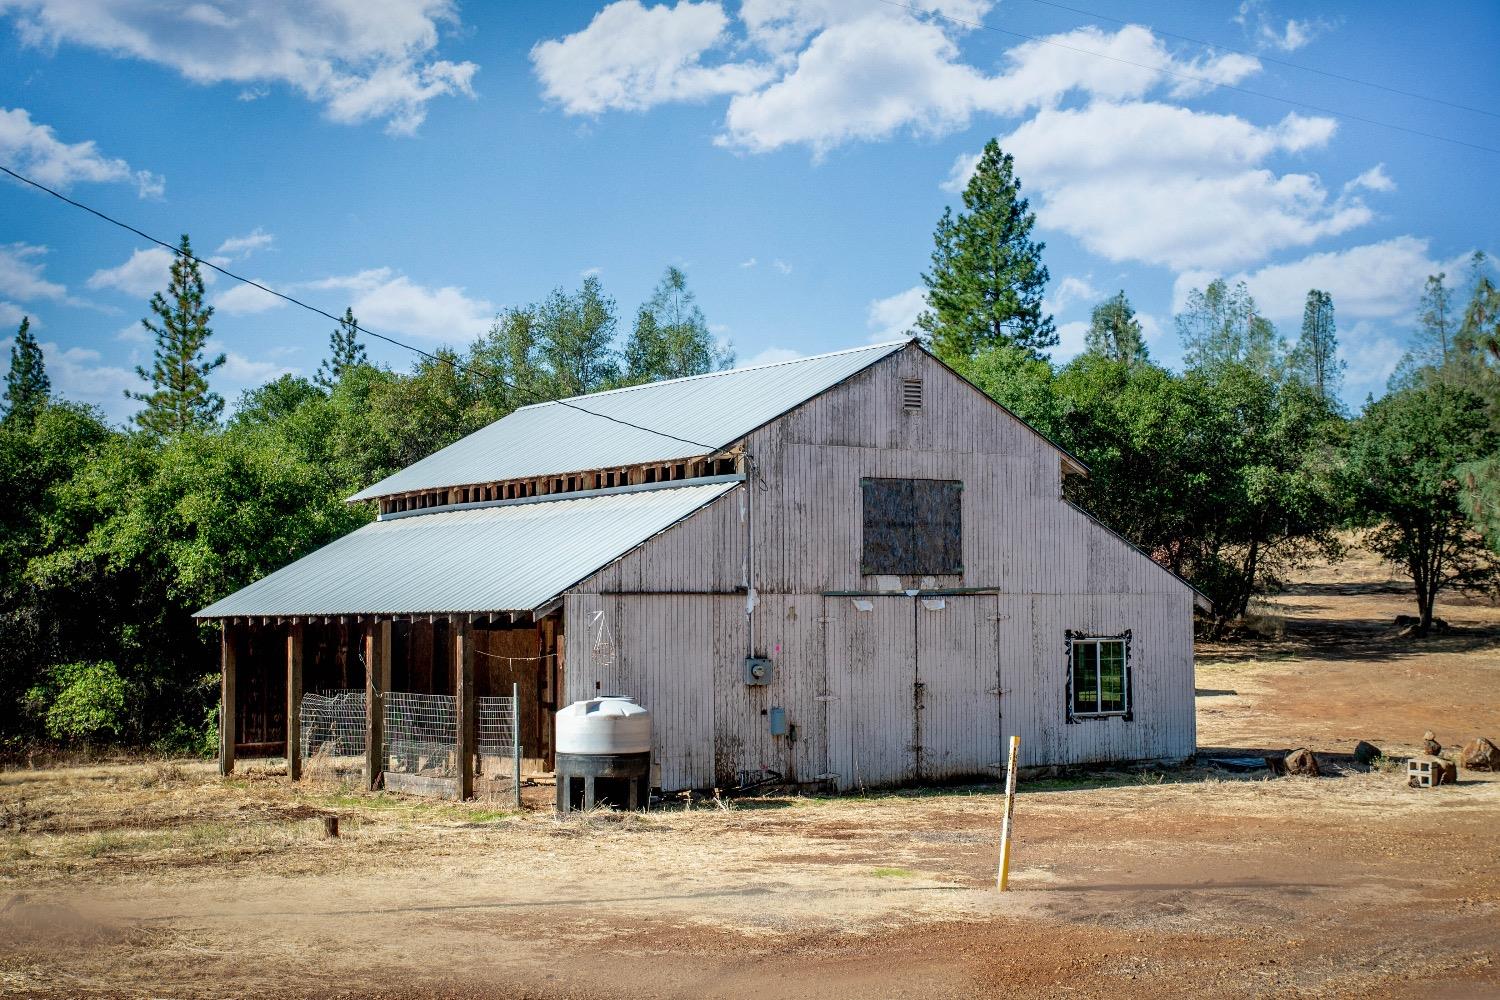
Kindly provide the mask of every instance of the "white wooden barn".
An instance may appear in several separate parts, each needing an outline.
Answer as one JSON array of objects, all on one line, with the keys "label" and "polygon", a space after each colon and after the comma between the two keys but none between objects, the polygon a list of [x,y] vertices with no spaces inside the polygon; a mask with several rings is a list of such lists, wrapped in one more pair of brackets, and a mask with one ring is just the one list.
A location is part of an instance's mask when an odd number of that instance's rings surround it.
[{"label": "white wooden barn", "polygon": [[[379,503],[380,519],[197,613],[225,623],[224,767],[248,753],[297,755],[297,707],[303,691],[364,685],[373,706],[385,690],[456,694],[464,737],[464,697],[520,686],[527,767],[551,767],[550,712],[570,701],[612,692],[631,695],[653,712],[656,781],[664,790],[742,786],[764,781],[823,783],[840,789],[997,776],[1007,736],[1021,736],[1021,766],[1180,759],[1194,752],[1193,588],[1062,497],[1063,476],[1087,474],[1080,463],[960,377],[913,340],[601,393],[524,408],[354,496]],[[371,749],[366,776],[377,786],[387,762]]]}]

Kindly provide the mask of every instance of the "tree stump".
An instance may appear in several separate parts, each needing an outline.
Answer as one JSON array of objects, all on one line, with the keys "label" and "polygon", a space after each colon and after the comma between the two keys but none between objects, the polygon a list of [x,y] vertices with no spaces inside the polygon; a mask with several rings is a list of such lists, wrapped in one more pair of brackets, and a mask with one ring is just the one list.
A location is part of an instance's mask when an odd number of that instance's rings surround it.
[{"label": "tree stump", "polygon": [[1314,754],[1305,748],[1299,748],[1288,753],[1284,759],[1285,772],[1290,775],[1320,776],[1322,772]]},{"label": "tree stump", "polygon": [[323,834],[325,838],[339,838],[339,821],[337,815],[327,815],[322,817]]},{"label": "tree stump", "polygon": [[1369,766],[1378,758],[1382,756],[1382,752],[1380,748],[1366,741],[1359,741],[1354,750],[1354,758],[1361,765]]}]

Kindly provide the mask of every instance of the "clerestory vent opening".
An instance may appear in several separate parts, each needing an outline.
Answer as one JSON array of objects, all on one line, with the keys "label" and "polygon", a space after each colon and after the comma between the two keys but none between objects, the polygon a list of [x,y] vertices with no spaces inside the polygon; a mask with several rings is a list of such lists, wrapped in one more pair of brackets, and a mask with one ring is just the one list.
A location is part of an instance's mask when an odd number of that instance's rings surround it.
[{"label": "clerestory vent opening", "polygon": [[902,382],[901,396],[903,409],[910,411],[919,410],[923,408],[923,380],[919,378],[904,378]]}]

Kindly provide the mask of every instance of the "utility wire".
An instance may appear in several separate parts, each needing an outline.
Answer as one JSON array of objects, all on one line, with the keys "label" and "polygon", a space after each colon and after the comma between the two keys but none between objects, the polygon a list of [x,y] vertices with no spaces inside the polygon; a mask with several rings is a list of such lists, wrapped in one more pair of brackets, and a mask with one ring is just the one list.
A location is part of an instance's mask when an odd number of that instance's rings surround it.
[{"label": "utility wire", "polygon": [[[1490,110],[1458,103],[1385,85],[1374,81],[1353,77],[1255,52],[1248,51],[1165,30],[1153,25],[1148,28],[1160,35],[1222,51],[1247,56],[1262,61],[1410,98],[1426,101],[1464,111],[1500,118],[1500,113]],[[1071,6],[1051,0],[1028,0],[1033,3],[1066,11],[1090,18],[1126,25],[1140,23]]]},{"label": "utility wire", "polygon": [[[550,402],[610,422],[710,451],[717,451],[717,446],[685,438],[591,410],[564,399],[549,399],[532,390],[524,389],[491,371],[485,371],[444,356],[432,353],[398,339],[360,326],[356,320],[355,329],[366,335],[412,352],[434,362],[445,364],[455,370],[490,380],[540,403]],[[179,248],[90,206],[75,200],[0,163],[0,170],[13,178],[159,246],[235,280],[336,322],[343,323],[343,318],[301,300],[231,271],[215,263],[184,252]]]},{"label": "utility wire", "polygon": [[1283,97],[1226,83],[1207,77],[1134,61],[1057,41],[1051,38],[1024,33],[909,5],[898,0],[879,0],[879,2],[916,13],[944,19],[957,24],[988,30],[1139,68],[1189,81],[1229,90],[1249,96],[1279,102],[1339,118],[1490,153],[1500,154],[1500,148],[1482,145],[1361,116],[1290,98]]}]

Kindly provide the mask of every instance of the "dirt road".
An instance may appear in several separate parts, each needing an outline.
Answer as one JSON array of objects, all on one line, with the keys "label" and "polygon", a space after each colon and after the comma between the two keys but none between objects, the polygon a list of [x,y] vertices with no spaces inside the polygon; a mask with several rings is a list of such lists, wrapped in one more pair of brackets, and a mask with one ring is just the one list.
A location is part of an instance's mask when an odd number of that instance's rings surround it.
[{"label": "dirt road", "polygon": [[[264,771],[220,782],[206,764],[123,764],[0,773],[0,996],[810,997],[1500,996],[1500,781],[1469,780],[1455,788],[1414,792],[1389,770],[1318,779],[1263,780],[1203,770],[1088,776],[1027,784],[1018,803],[1015,893],[992,892],[999,798],[989,787],[850,798],[777,798],[640,815],[570,818],[303,787]],[[1200,741],[1205,745],[1343,750],[1362,737],[1400,750],[1431,726],[1446,742],[1500,729],[1500,611],[1454,604],[1443,611],[1460,632],[1428,641],[1390,640],[1388,622],[1406,603],[1377,580],[1332,578],[1305,585],[1284,599],[1285,638],[1200,650]],[[339,813],[345,836],[321,840],[317,815]]]}]

